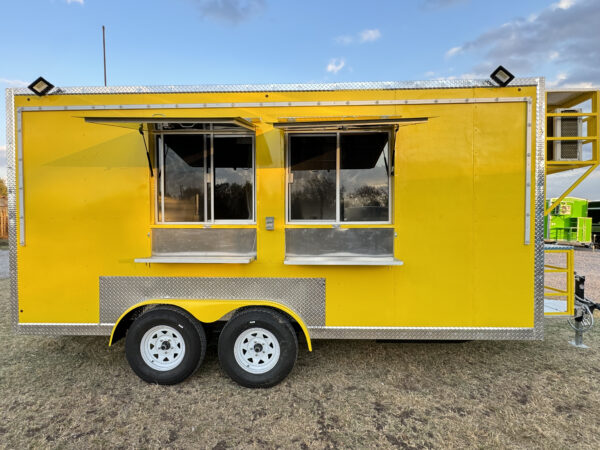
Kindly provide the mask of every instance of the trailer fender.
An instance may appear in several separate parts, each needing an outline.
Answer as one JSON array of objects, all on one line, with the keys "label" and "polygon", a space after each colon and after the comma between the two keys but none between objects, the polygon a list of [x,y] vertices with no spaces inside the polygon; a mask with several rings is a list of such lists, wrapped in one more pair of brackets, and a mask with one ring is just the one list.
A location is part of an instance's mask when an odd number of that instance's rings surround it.
[{"label": "trailer fender", "polygon": [[278,303],[271,301],[247,300],[201,300],[203,301],[180,299],[155,299],[141,302],[127,309],[119,318],[114,325],[110,337],[109,346],[124,336],[130,319],[134,317],[136,311],[145,306],[152,305],[172,305],[183,309],[189,313],[201,322],[206,323],[215,322],[230,313],[241,308],[252,306],[261,306],[273,308],[283,312],[296,321],[302,329],[307,342],[308,350],[312,352],[312,342],[307,328],[303,321],[294,311],[287,307]]}]

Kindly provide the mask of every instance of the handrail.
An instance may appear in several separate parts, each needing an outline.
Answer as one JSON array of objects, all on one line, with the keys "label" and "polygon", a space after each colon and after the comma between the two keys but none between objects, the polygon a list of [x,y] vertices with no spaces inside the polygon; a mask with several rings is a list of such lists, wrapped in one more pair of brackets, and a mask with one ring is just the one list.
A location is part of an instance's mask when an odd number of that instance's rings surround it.
[{"label": "handrail", "polygon": [[[546,144],[559,141],[580,141],[584,144],[592,144],[592,158],[584,161],[578,160],[546,161],[546,177],[550,174],[587,167],[589,168],[573,182],[570,187],[563,192],[556,200],[545,209],[544,214],[547,215],[566,197],[588,176],[600,165],[600,114],[599,110],[600,102],[600,91],[596,90],[582,90],[579,94],[559,104],[554,103],[546,108],[551,110],[547,110],[545,114],[546,119],[556,117],[583,117],[587,124],[587,133],[591,134],[587,136],[564,137],[566,136],[546,136],[545,139]],[[591,112],[552,112],[557,109],[566,109],[574,107],[586,101],[591,101]],[[552,94],[552,91],[547,91],[546,105],[549,105],[548,96]],[[559,90],[554,92],[563,92]]]},{"label": "handrail", "polygon": [[566,297],[566,306],[565,311],[545,312],[545,315],[572,315],[574,310],[575,293],[574,268],[574,251],[572,247],[568,247],[560,249],[545,249],[545,255],[552,253],[559,254],[565,254],[565,266],[560,266],[548,264],[544,264],[544,273],[564,273],[566,278],[565,284],[565,288],[559,288],[552,286],[546,285],[546,279],[544,285],[544,297]]}]

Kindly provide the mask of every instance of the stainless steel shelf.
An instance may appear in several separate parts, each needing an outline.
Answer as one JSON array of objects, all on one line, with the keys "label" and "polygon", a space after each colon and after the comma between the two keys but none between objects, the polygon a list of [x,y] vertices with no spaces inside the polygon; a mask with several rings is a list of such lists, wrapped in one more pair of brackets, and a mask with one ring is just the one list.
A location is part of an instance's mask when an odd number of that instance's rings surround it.
[{"label": "stainless steel shelf", "polygon": [[284,265],[351,265],[374,266],[395,266],[404,265],[403,261],[394,258],[384,257],[323,257],[312,256],[308,257],[286,257],[284,261]]},{"label": "stainless steel shelf", "polygon": [[153,256],[155,257],[143,258],[137,258],[133,261],[137,263],[159,263],[182,264],[180,263],[189,264],[248,264],[256,259],[255,257],[251,256],[230,257],[208,256]]}]

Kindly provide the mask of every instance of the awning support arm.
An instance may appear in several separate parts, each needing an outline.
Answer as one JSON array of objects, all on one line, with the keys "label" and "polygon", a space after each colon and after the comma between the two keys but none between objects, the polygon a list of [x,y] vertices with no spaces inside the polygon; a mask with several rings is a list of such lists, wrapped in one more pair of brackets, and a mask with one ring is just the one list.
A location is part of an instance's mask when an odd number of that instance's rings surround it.
[{"label": "awning support arm", "polygon": [[143,124],[140,124],[139,128],[139,132],[142,136],[144,144],[146,150],[146,154],[149,168],[151,177],[153,177],[153,170],[151,162],[151,159],[148,147],[146,141],[143,129]]}]

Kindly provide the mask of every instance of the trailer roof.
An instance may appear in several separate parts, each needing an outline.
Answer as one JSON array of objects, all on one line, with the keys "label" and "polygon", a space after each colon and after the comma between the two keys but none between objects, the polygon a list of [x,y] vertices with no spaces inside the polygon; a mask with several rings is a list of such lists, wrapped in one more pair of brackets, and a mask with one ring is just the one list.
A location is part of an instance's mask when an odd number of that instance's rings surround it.
[{"label": "trailer roof", "polygon": [[[480,87],[485,88],[499,87],[489,79],[466,80],[462,79],[446,79],[444,80],[405,81],[375,82],[316,83],[298,84],[228,84],[186,85],[182,86],[174,85],[146,86],[94,86],[72,87],[57,87],[52,90],[49,95],[107,94],[182,93],[201,93],[238,92],[269,92],[278,91],[282,92],[297,91],[335,91],[358,90],[398,90],[472,88]],[[543,78],[517,78],[510,83],[509,87],[520,86],[534,86],[543,81]],[[18,95],[33,95],[29,88],[13,88],[13,94]]]},{"label": "trailer roof", "polygon": [[593,92],[594,90],[598,90],[598,88],[582,88],[572,89],[564,88],[566,89],[547,90],[547,100],[548,106],[559,106],[566,103],[569,103],[577,99],[587,92]]}]

